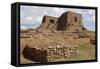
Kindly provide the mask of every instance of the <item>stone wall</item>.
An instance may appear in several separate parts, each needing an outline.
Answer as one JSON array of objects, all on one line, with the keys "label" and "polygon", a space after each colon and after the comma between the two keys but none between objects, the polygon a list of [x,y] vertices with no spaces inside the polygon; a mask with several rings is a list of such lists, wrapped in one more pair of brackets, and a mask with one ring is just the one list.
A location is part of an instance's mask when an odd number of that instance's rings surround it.
[{"label": "stone wall", "polygon": [[47,62],[60,61],[64,61],[68,56],[69,58],[71,54],[76,53],[77,53],[77,45],[75,46],[70,46],[72,45],[66,46],[60,46],[58,45],[54,47],[52,46],[47,47],[49,48],[32,48],[28,46],[26,46],[23,50],[23,56],[28,59],[36,62]]}]

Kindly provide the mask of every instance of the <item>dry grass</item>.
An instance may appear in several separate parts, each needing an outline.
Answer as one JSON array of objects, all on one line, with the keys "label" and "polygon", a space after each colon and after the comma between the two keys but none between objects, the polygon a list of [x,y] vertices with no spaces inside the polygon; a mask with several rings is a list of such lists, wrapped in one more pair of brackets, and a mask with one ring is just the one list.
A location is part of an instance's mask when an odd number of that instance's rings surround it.
[{"label": "dry grass", "polygon": [[68,61],[83,60],[94,60],[95,58],[95,45],[89,44],[83,44],[79,46],[78,51],[79,49],[78,54],[74,54],[67,58],[65,59]]}]

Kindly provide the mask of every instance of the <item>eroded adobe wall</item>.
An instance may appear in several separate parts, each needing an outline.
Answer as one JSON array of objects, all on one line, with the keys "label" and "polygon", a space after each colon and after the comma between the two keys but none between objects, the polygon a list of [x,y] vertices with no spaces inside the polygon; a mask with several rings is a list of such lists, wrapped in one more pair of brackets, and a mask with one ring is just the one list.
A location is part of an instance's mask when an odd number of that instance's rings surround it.
[{"label": "eroded adobe wall", "polygon": [[59,31],[63,31],[67,30],[67,15],[68,14],[64,13],[58,18],[57,23],[57,30]]},{"label": "eroded adobe wall", "polygon": [[48,31],[55,30],[56,24],[56,22],[58,18],[49,16],[44,16],[42,21],[42,25],[41,23],[40,27],[38,27],[38,30],[42,31],[46,30],[44,31]]},{"label": "eroded adobe wall", "polygon": [[81,14],[69,11],[64,13],[58,18],[57,25],[57,30],[60,31],[58,30],[63,31],[63,30],[66,31],[64,30],[75,32],[75,31],[80,32],[81,32],[86,29],[83,27],[82,20],[82,15]]},{"label": "eroded adobe wall", "polygon": [[30,61],[41,62],[46,62],[47,58],[46,53],[47,55],[47,51],[39,48],[32,48],[28,46],[26,46],[23,50],[22,52],[24,57],[27,59],[32,60]]},{"label": "eroded adobe wall", "polygon": [[81,14],[76,13],[72,12],[67,12],[68,16],[67,15],[68,21],[67,19],[68,26],[67,24],[68,30],[82,32],[80,31],[84,31],[83,30],[82,18]]}]

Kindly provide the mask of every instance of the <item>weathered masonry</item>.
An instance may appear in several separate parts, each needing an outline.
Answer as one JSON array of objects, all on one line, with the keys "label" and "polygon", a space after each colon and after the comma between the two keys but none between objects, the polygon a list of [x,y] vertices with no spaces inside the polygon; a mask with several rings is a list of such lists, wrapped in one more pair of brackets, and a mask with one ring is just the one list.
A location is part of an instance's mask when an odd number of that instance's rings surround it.
[{"label": "weathered masonry", "polygon": [[47,62],[58,61],[62,61],[66,60],[66,58],[70,56],[70,55],[74,53],[75,55],[77,52],[77,47],[79,46],[76,45],[72,46],[68,45],[70,46],[60,46],[58,45],[54,47],[52,46],[53,47],[49,46],[48,48],[33,48],[35,47],[32,48],[28,46],[25,47],[23,51],[23,53],[24,57],[33,61],[40,62]]},{"label": "weathered masonry", "polygon": [[85,30],[86,30],[83,26],[82,22],[82,18],[81,14],[69,11],[64,13],[59,17],[60,18],[49,16],[44,16],[42,21],[42,25],[37,29],[42,30],[50,30],[48,31],[54,30],[61,31],[65,31],[76,32],[74,31],[78,32],[81,32]]},{"label": "weathered masonry", "polygon": [[80,32],[84,30],[85,30],[82,24],[82,18],[81,14],[69,11],[64,13],[58,18],[57,25],[57,29],[58,31],[61,30],[59,31],[66,30],[73,32],[76,32],[74,31]]}]

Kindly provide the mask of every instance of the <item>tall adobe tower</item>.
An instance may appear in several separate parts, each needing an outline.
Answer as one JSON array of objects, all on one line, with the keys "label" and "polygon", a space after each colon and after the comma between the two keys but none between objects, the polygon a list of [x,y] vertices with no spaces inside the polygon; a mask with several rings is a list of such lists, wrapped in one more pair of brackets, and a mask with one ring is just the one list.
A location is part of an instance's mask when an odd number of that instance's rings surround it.
[{"label": "tall adobe tower", "polygon": [[85,29],[82,24],[82,18],[81,14],[69,11],[64,13],[58,18],[57,25],[57,30],[59,31],[63,31],[68,30],[66,31],[77,32],[75,31],[80,32],[84,30],[85,30]]}]

